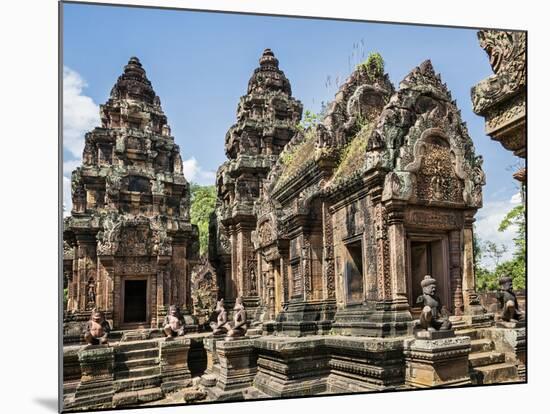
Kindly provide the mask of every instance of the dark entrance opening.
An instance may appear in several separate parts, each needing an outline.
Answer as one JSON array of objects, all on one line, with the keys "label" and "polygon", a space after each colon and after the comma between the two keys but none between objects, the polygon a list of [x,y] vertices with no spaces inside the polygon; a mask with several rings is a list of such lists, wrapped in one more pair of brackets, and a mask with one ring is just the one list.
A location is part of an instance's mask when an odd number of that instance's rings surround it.
[{"label": "dark entrance opening", "polygon": [[146,315],[147,305],[147,280],[125,280],[124,307],[124,323],[139,322],[145,322],[147,317]]},{"label": "dark entrance opening", "polygon": [[416,304],[417,297],[423,294],[422,290],[421,283],[425,275],[430,275],[437,280],[437,295],[441,300],[443,305],[448,306],[447,284],[446,280],[448,276],[446,255],[443,248],[443,240],[439,239],[430,241],[412,241],[410,244],[410,290],[411,288],[410,301],[412,308],[420,306]]},{"label": "dark entrance opening", "polygon": [[347,304],[361,303],[363,299],[363,275],[362,252],[362,244],[360,240],[346,244],[347,252],[344,271],[345,273],[346,299]]}]

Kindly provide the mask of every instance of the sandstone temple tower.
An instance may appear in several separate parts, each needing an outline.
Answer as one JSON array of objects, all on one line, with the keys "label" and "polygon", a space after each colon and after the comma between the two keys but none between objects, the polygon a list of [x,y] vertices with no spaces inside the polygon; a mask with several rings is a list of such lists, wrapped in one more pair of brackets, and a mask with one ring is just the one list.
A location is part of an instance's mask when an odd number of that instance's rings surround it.
[{"label": "sandstone temple tower", "polygon": [[225,140],[225,149],[228,160],[218,169],[216,181],[218,200],[216,211],[211,224],[212,239],[210,255],[218,270],[218,277],[225,300],[231,300],[240,295],[245,297],[250,304],[257,303],[259,298],[264,295],[269,283],[264,274],[258,272],[257,259],[251,239],[251,233],[256,227],[256,216],[253,209],[254,203],[262,194],[264,180],[275,163],[281,151],[295,133],[302,114],[302,104],[292,97],[290,82],[279,68],[279,62],[270,49],[266,49],[259,60],[260,66],[255,70],[249,82],[247,94],[241,98],[237,110],[237,122],[227,132]]},{"label": "sandstone temple tower", "polygon": [[84,314],[93,308],[105,311],[112,320],[115,329],[156,328],[168,305],[174,304],[185,310],[191,307],[190,284],[190,267],[196,259],[198,248],[198,230],[189,220],[189,186],[184,176],[179,148],[175,143],[160,103],[138,59],[132,56],[111,91],[109,100],[100,108],[101,126],[86,134],[82,165],[72,172],[72,212],[64,221],[64,245],[65,249],[64,272],[68,285],[68,298],[67,309],[71,315]]}]

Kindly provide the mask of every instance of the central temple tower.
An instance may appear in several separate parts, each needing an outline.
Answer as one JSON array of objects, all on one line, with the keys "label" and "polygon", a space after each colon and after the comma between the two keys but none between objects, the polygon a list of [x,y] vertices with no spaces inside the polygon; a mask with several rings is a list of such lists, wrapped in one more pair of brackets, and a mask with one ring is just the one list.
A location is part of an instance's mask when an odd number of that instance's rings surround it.
[{"label": "central temple tower", "polygon": [[237,110],[237,121],[227,132],[225,140],[225,149],[228,160],[218,169],[216,181],[218,199],[216,209],[211,222],[211,236],[210,257],[215,260],[223,296],[228,300],[232,300],[239,296],[243,296],[250,306],[258,305],[261,297],[267,294],[266,290],[269,283],[262,274],[258,274],[257,261],[250,233],[256,228],[256,216],[254,212],[254,203],[262,194],[264,181],[284,147],[296,132],[302,113],[302,104],[292,97],[290,82],[279,68],[279,62],[270,49],[265,49],[259,61],[260,65],[254,72],[249,80],[247,94],[240,98]]}]

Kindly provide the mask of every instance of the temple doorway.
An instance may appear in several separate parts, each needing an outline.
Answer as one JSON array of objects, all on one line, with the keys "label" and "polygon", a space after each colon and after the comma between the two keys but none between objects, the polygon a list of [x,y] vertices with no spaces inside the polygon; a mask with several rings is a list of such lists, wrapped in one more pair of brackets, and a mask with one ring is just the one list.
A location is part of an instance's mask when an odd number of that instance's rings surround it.
[{"label": "temple doorway", "polygon": [[418,296],[422,295],[422,291],[421,282],[425,275],[430,275],[437,280],[437,294],[440,298],[443,305],[450,309],[450,277],[448,253],[448,239],[444,236],[426,236],[410,238],[408,242],[408,281],[409,301],[413,313],[420,310],[416,302]]},{"label": "temple doorway", "polygon": [[131,323],[146,322],[147,318],[147,280],[126,280],[124,283],[124,323]]},{"label": "temple doorway", "polygon": [[355,240],[355,241],[347,243],[345,252],[346,254],[345,260],[344,277],[346,293],[346,305],[362,303],[363,297],[363,269],[362,246],[361,240]]}]

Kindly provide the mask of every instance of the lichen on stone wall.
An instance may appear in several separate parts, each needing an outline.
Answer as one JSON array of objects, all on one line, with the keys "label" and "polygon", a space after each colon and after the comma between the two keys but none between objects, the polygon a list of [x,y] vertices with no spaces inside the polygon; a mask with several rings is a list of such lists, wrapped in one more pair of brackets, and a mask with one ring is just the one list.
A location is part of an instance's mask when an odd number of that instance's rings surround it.
[{"label": "lichen on stone wall", "polygon": [[314,130],[311,128],[305,131],[303,140],[298,144],[285,150],[281,155],[281,161],[284,167],[278,183],[282,183],[295,174],[309,161],[314,159],[315,151],[315,137]]},{"label": "lichen on stone wall", "polygon": [[365,154],[369,137],[371,134],[373,126],[369,123],[365,122],[361,129],[351,141],[345,146],[341,152],[337,169],[334,174],[332,182],[336,183],[351,176],[355,172],[362,170],[365,165]]}]

